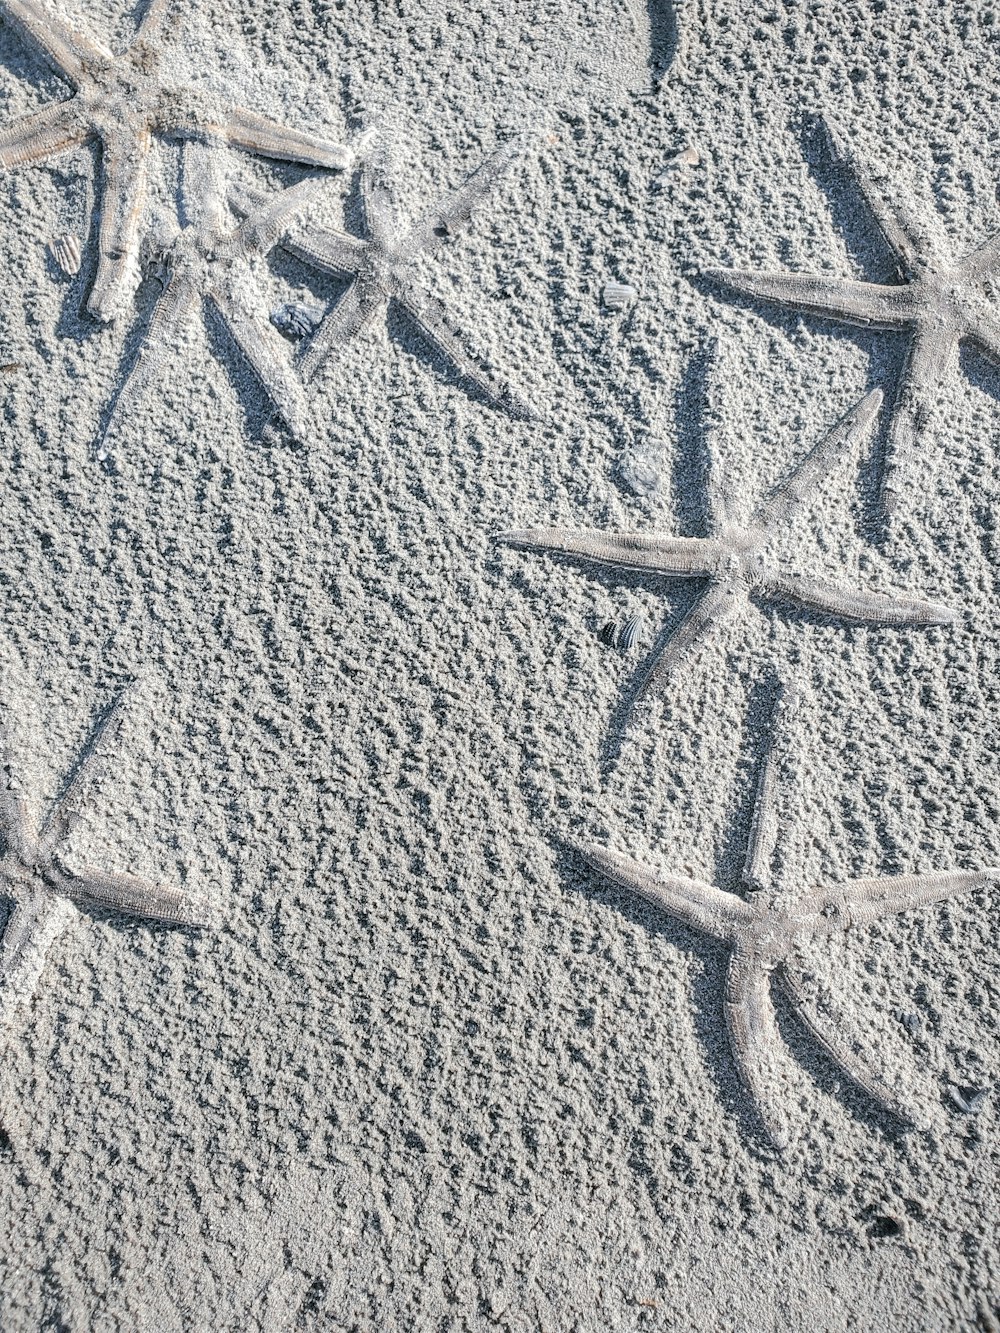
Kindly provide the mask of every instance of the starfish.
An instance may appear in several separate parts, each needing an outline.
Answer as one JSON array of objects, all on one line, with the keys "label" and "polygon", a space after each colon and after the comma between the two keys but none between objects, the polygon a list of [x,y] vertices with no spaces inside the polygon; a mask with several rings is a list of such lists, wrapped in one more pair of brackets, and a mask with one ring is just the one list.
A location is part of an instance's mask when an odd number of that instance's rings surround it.
[{"label": "starfish", "polygon": [[992,236],[959,260],[943,252],[911,211],[890,201],[832,124],[826,127],[836,157],[846,165],[883,238],[897,258],[903,282],[881,284],[814,273],[757,272],[739,269],[709,269],[705,276],[746,295],[807,313],[860,326],[912,331],[907,363],[900,379],[888,437],[882,485],[885,512],[890,517],[899,507],[899,494],[895,471],[918,447],[937,389],[958,362],[959,343],[967,340],[1000,365],[1000,321],[994,301],[1000,261],[1000,232]]},{"label": "starfish", "polygon": [[521,140],[513,139],[487,158],[460,188],[440,202],[416,224],[407,228],[396,213],[385,148],[366,157],[361,166],[360,180],[367,239],[362,239],[334,229],[314,227],[287,235],[282,246],[318,271],[354,278],[350,286],[317,329],[303,360],[303,374],[309,380],[339,347],[365,330],[394,302],[401,306],[445,359],[466,379],[475,383],[488,399],[516,416],[530,418],[533,410],[505,384],[470,357],[439,301],[420,287],[413,267],[418,258],[433,254],[468,222],[475,207],[487,196],[521,151]]},{"label": "starfish", "polygon": [[0,749],[0,835],[4,845],[0,861],[0,882],[3,894],[15,903],[0,944],[0,979],[21,994],[33,984],[43,961],[36,956],[52,940],[51,922],[61,900],[161,922],[195,927],[205,924],[205,904],[194,896],[172,888],[153,885],[132,875],[86,867],[70,868],[63,859],[59,847],[70,831],[77,811],[75,806],[85,781],[92,777],[99,746],[107,746],[119,728],[130,691],[126,690],[118,697],[75,762],[57,798],[40,824],[36,821],[11,770],[10,748],[4,736]]},{"label": "starfish", "polygon": [[213,307],[289,428],[302,440],[308,429],[308,417],[299,380],[291,365],[284,340],[269,321],[252,266],[275,247],[290,216],[309,202],[322,183],[317,180],[304,181],[269,198],[238,226],[228,223],[210,151],[200,145],[184,145],[182,203],[189,225],[160,237],[159,260],[167,276],[142,340],[139,355],[119,389],[95,452],[99,460],[108,457],[108,441],[135,411],[151,383],[165,373],[172,352],[171,341],[196,310],[206,303]]},{"label": "starfish", "polygon": [[55,72],[75,87],[75,97],[49,105],[0,132],[0,166],[7,168],[40,161],[95,138],[101,142],[103,183],[101,188],[98,267],[87,309],[100,320],[111,321],[123,311],[138,286],[139,229],[146,202],[149,158],[153,134],[182,138],[215,139],[264,156],[330,168],[345,168],[353,158],[344,146],[283,126],[237,106],[222,105],[206,93],[189,86],[173,87],[165,79],[168,62],[157,40],[168,0],[151,0],[131,46],[118,55],[55,16],[36,0],[0,0],[0,10],[42,53]]},{"label": "starfish", "polygon": [[774,732],[786,723],[795,699],[787,696],[776,712],[771,742],[762,767],[742,878],[750,898],[689,877],[662,873],[619,853],[580,844],[572,845],[596,871],[690,927],[725,942],[731,950],[725,989],[724,1011],[735,1063],[744,1089],[774,1146],[782,1151],[791,1141],[777,1095],[780,1038],[769,983],[775,975],[813,1038],[848,1077],[890,1113],[908,1123],[919,1123],[898,1092],[852,1043],[810,1009],[802,988],[803,946],[864,927],[878,919],[942,901],[999,879],[1000,871],[938,871],[925,874],[851,879],[802,889],[792,896],[774,892],[770,872],[778,831]]},{"label": "starfish", "polygon": [[920,600],[891,596],[784,572],[769,553],[778,526],[808,500],[815,485],[829,471],[842,447],[851,447],[870,430],[882,402],[881,390],[873,389],[809,454],[758,508],[746,526],[733,522],[731,498],[715,506],[715,533],[705,538],[579,531],[557,528],[538,528],[504,533],[499,540],[515,546],[557,553],[612,567],[659,573],[665,577],[706,579],[707,587],[678,629],[655,656],[638,688],[639,695],[651,686],[662,687],[697,644],[712,635],[723,621],[745,611],[753,594],[765,600],[796,604],[851,622],[894,624],[946,624],[956,617],[948,607]]}]

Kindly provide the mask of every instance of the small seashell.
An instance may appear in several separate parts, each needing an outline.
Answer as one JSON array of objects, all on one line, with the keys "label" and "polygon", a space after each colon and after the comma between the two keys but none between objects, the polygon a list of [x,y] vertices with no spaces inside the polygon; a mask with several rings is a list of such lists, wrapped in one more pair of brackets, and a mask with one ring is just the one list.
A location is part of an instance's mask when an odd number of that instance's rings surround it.
[{"label": "small seashell", "polygon": [[287,302],[276,307],[270,314],[270,322],[289,338],[298,339],[310,335],[318,326],[324,317],[325,311],[323,307],[315,303],[297,302]]},{"label": "small seashell", "polygon": [[622,483],[636,495],[642,497],[651,495],[658,491],[660,486],[660,477],[658,469],[647,455],[640,453],[628,453],[622,457],[618,464],[617,471]]},{"label": "small seashell", "polygon": [[989,1090],[966,1087],[948,1083],[948,1094],[953,1104],[964,1114],[976,1114],[980,1109],[987,1096]]},{"label": "small seashell", "polygon": [[617,635],[617,625],[613,620],[605,623],[600,632],[599,637],[601,641],[609,646],[614,647]]},{"label": "small seashell", "polygon": [[79,240],[76,236],[67,233],[62,235],[50,242],[48,247],[53,259],[64,272],[73,276],[79,272],[81,265],[81,252]]},{"label": "small seashell", "polygon": [[610,310],[623,310],[636,299],[638,294],[636,288],[628,284],[612,282],[605,285],[602,295],[604,303]]},{"label": "small seashell", "polygon": [[651,188],[655,190],[662,190],[668,185],[677,169],[700,165],[701,160],[700,155],[693,146],[688,146],[677,153],[667,164],[664,170],[652,181]]},{"label": "small seashell", "polygon": [[630,651],[641,638],[645,629],[643,617],[635,615],[625,621],[618,636],[618,648],[624,651]]},{"label": "small seashell", "polygon": [[920,1020],[918,1015],[911,1011],[905,1011],[900,1013],[899,1017],[900,1021],[912,1037],[916,1037],[919,1033],[920,1029]]}]

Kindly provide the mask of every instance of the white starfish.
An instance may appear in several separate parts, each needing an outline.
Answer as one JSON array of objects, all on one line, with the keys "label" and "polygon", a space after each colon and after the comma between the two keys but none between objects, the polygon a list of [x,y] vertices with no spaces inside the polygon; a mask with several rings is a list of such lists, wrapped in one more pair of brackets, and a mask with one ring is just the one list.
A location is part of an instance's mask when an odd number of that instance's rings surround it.
[{"label": "white starfish", "polygon": [[884,505],[889,516],[898,508],[899,495],[895,472],[920,443],[929,408],[943,380],[957,366],[959,343],[968,340],[1000,366],[1000,316],[997,311],[995,286],[1000,268],[1000,233],[995,234],[961,259],[942,253],[929,231],[907,208],[892,202],[832,124],[826,126],[836,154],[850,172],[888,246],[898,259],[903,281],[895,284],[880,284],[816,273],[761,272],[739,269],[707,269],[705,276],[744,294],[796,310],[861,326],[912,331],[908,360],[899,383],[889,432],[883,482]]},{"label": "white starfish", "polygon": [[158,258],[167,273],[164,286],[145,331],[137,360],[122,382],[95,452],[100,460],[107,457],[111,441],[127,426],[151,384],[166,373],[174,342],[181,327],[206,304],[214,307],[235,343],[290,429],[300,440],[307,436],[309,419],[301,384],[292,366],[287,345],[270,322],[254,273],[254,264],[274,248],[290,217],[309,202],[323,182],[311,179],[272,195],[238,226],[226,218],[222,192],[215,174],[214,154],[200,145],[188,144],[184,147],[183,204],[188,225],[165,238]]},{"label": "white starfish", "polygon": [[707,538],[579,531],[555,528],[540,528],[504,533],[501,541],[532,550],[545,550],[616,568],[654,572],[664,576],[706,580],[706,589],[673,635],[652,662],[639,690],[662,686],[696,645],[712,635],[723,622],[746,611],[752,597],[803,606],[840,619],[861,623],[906,624],[946,624],[956,617],[948,607],[922,600],[873,592],[785,572],[769,551],[778,527],[809,499],[816,484],[828,472],[842,449],[852,448],[870,430],[881,406],[882,392],[875,389],[837,425],[758,508],[747,525],[734,523],[724,495],[714,514],[716,531]]},{"label": "white starfish", "polygon": [[519,417],[532,417],[533,411],[506,383],[480,365],[467,351],[440,302],[420,286],[413,266],[419,257],[433,254],[468,222],[475,207],[490,193],[521,151],[522,141],[515,138],[499,149],[477,168],[456,191],[442,200],[416,224],[408,225],[401,221],[395,205],[386,148],[367,154],[359,172],[367,235],[365,240],[327,227],[309,227],[290,232],[283,241],[284,248],[321,272],[353,277],[352,284],[316,330],[303,361],[303,375],[310,379],[340,346],[369,328],[395,302],[409,315],[439,352],[463,377],[476,384],[488,399]]},{"label": "white starfish", "polygon": [[74,764],[60,794],[40,825],[36,820],[13,773],[7,738],[0,739],[0,835],[4,844],[0,862],[0,891],[15,903],[0,944],[0,980],[23,999],[36,981],[44,958],[38,956],[51,941],[53,920],[57,917],[60,899],[156,921],[191,926],[206,924],[206,904],[199,898],[172,888],[154,885],[132,875],[86,867],[71,868],[62,858],[60,846],[70,830],[85,781],[93,777],[99,747],[108,747],[118,729],[128,697],[128,690],[117,699]]},{"label": "white starfish", "polygon": [[100,188],[99,263],[87,309],[100,320],[113,320],[126,308],[138,284],[139,229],[146,202],[149,157],[153,135],[200,139],[213,138],[263,156],[339,169],[350,164],[353,155],[343,146],[281,125],[238,106],[224,104],[192,86],[173,86],[168,80],[169,60],[156,41],[167,7],[167,0],[151,0],[131,46],[118,55],[54,15],[36,0],[0,0],[0,10],[43,54],[53,69],[77,90],[71,99],[54,103],[0,131],[0,166],[7,168],[40,161],[95,138],[101,142],[103,183]]},{"label": "white starfish", "polygon": [[803,888],[792,896],[774,892],[770,872],[778,828],[773,737],[761,774],[743,876],[749,899],[699,880],[654,870],[625,855],[582,844],[573,844],[590,865],[604,876],[696,930],[723,941],[731,947],[723,1010],[741,1083],[775,1147],[785,1149],[790,1139],[778,1092],[781,1041],[770,990],[771,976],[778,978],[803,1023],[829,1058],[881,1106],[908,1123],[917,1120],[895,1087],[858,1047],[816,1014],[802,990],[803,945],[862,929],[880,918],[936,903],[999,879],[999,870],[937,872],[881,878],[860,878]]}]

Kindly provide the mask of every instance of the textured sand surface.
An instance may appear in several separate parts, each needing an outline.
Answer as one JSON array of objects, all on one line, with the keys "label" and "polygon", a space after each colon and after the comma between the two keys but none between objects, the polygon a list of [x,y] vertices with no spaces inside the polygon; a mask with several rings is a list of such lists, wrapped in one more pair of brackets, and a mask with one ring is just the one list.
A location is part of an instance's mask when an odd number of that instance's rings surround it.
[{"label": "textured sand surface", "polygon": [[[72,847],[81,856],[205,894],[214,924],[199,935],[70,912],[29,1002],[6,1004],[2,1084],[3,1330],[568,1329],[983,1329],[1000,1301],[997,1094],[969,1117],[948,1102],[947,1083],[993,1089],[998,1063],[996,888],[888,921],[814,953],[815,983],[931,1122],[905,1134],[841,1078],[784,1009],[783,1092],[795,1141],[780,1160],[766,1148],[740,1092],[721,1015],[726,950],[615,891],[560,845],[573,834],[735,889],[775,679],[794,679],[804,699],[782,770],[780,881],[791,890],[808,879],[998,864],[1000,373],[969,352],[939,394],[925,454],[905,477],[903,522],[883,541],[877,511],[879,444],[835,468],[815,504],[788,529],[786,552],[806,572],[854,576],[962,608],[949,629],[854,629],[774,608],[731,628],[609,742],[653,637],[679,621],[695,589],[497,547],[498,531],[544,523],[703,533],[708,461],[752,497],[769,487],[873,384],[894,384],[906,339],[774,312],[714,291],[695,274],[714,264],[822,269],[888,280],[893,269],[847,181],[819,147],[811,116],[824,110],[959,251],[1000,228],[996,27],[1000,13],[982,1],[640,4],[638,0],[432,4],[367,0],[178,4],[178,62],[264,112],[340,139],[375,121],[390,127],[400,165],[400,204],[417,216],[515,129],[537,130],[532,147],[473,225],[426,264],[426,280],[483,355],[538,405],[540,422],[515,422],[475,396],[401,318],[353,345],[311,388],[316,432],[306,448],[267,428],[268,404],[217,327],[196,322],[110,470],[88,452],[134,334],[81,316],[93,259],[70,279],[46,255],[49,238],[86,229],[95,159],[82,151],[0,180],[0,359],[22,365],[1,387],[2,700],[18,719],[14,756],[33,794],[51,795],[97,714],[126,677],[141,674],[140,695]],[[60,94],[62,85],[0,21],[0,116],[6,121]],[[260,277],[272,303],[341,292],[277,251]],[[72,9],[94,32],[127,41],[133,12],[91,0]],[[645,647],[624,657],[599,639],[605,621],[644,616]],[[285,185],[306,173],[224,153],[236,179]],[[340,178],[324,196],[327,221],[354,216],[356,183]],[[161,146],[155,202],[171,202],[178,151]],[[633,308],[613,314],[600,301],[610,279],[639,289]],[[642,499],[621,481],[637,461],[661,486]]]}]

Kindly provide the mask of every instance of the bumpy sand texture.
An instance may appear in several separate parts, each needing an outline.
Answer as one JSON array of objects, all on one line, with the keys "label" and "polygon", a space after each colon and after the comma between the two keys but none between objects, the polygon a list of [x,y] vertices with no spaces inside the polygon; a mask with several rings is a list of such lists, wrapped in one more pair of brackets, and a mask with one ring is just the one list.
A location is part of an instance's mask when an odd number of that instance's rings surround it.
[{"label": "bumpy sand texture", "polygon": [[[212,321],[179,328],[159,394],[137,406],[133,442],[104,470],[87,453],[159,284],[143,284],[133,322],[104,329],[83,312],[94,274],[90,244],[74,277],[50,258],[49,241],[83,231],[96,178],[89,149],[9,174],[0,182],[0,362],[21,364],[2,380],[3,699],[40,704],[46,743],[21,749],[32,791],[50,796],[79,742],[80,724],[142,663],[148,711],[122,728],[119,763],[67,849],[80,863],[123,866],[151,881],[211,888],[216,929],[194,935],[78,915],[48,951],[49,986],[5,1024],[0,1205],[8,1226],[0,1315],[4,1330],[263,1329],[966,1329],[999,1300],[997,1093],[963,1115],[946,1087],[993,1088],[998,1067],[997,890],[988,888],[811,949],[812,1002],[843,1014],[879,1051],[886,1074],[908,1071],[932,1127],[905,1133],[854,1091],[781,1005],[777,1093],[797,1134],[781,1161],[759,1140],[740,1096],[720,1005],[727,950],[616,891],[562,846],[574,838],[737,891],[775,676],[804,685],[797,747],[784,776],[775,882],[790,892],[834,875],[860,878],[998,863],[998,376],[973,350],[942,384],[916,456],[900,469],[898,520],[882,535],[879,440],[858,466],[845,458],[783,535],[784,553],[818,577],[914,592],[963,612],[944,628],[856,627],[769,610],[721,636],[663,695],[643,700],[615,754],[607,736],[641,662],[600,641],[607,620],[679,625],[698,588],[601,574],[498,547],[497,533],[529,525],[706,535],[705,459],[761,496],[872,387],[897,384],[908,335],[868,332],[735,299],[696,276],[710,266],[885,278],[887,257],[810,117],[832,107],[846,137],[961,255],[999,228],[995,29],[983,4],[680,5],[673,17],[634,2],[282,5],[180,6],[176,74],[274,119],[343,144],[372,122],[390,126],[415,218],[517,131],[539,136],[484,210],[420,272],[482,359],[542,409],[540,425],[511,419],[457,378],[405,321],[350,343],[309,385],[316,432],[307,446],[261,428],[270,403]],[[67,92],[6,25],[0,25],[0,115],[5,123]],[[270,310],[294,299],[331,304],[344,288],[276,250],[254,275]],[[251,189],[278,190],[311,173],[230,152],[220,166]],[[136,29],[133,9],[85,0],[80,23],[118,50]],[[174,207],[180,151],[161,144],[150,183],[151,207]],[[600,300],[609,281],[635,286],[638,300],[616,313]],[[358,236],[356,182],[343,177],[346,228]]]}]

